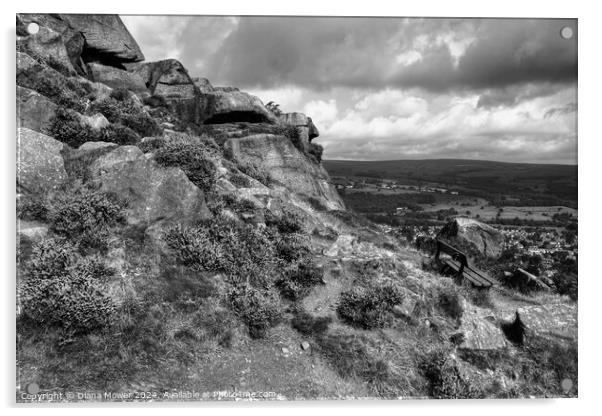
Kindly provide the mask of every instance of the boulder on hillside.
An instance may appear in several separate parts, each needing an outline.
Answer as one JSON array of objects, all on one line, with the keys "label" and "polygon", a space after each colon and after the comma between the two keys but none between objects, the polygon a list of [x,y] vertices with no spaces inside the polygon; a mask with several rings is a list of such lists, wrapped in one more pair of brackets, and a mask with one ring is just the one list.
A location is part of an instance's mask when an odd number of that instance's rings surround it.
[{"label": "boulder on hillside", "polygon": [[17,130],[17,189],[18,193],[34,195],[44,195],[60,187],[67,179],[67,174],[65,170],[63,158],[61,154],[64,144],[39,132],[26,128],[22,127]]},{"label": "boulder on hillside", "polygon": [[263,171],[268,172],[275,180],[280,182],[288,188],[298,193],[317,198],[329,209],[334,210],[344,209],[344,204],[330,180],[328,174],[322,166],[312,162],[302,153],[298,150],[288,138],[270,134],[257,134],[241,138],[226,140],[224,147],[234,158],[244,163],[253,164]]},{"label": "boulder on hillside", "polygon": [[502,349],[509,345],[505,335],[498,321],[490,309],[482,308],[474,305],[462,298],[460,324],[456,332],[451,335],[450,339],[460,350],[481,351],[489,351]]},{"label": "boulder on hillside", "polygon": [[87,65],[89,77],[92,81],[104,84],[114,89],[125,89],[133,91],[135,93],[148,93],[148,90],[143,79],[140,75],[121,69],[96,63],[91,63]]},{"label": "boulder on hillside", "polygon": [[47,134],[51,125],[51,121],[56,111],[57,105],[49,99],[33,90],[19,86],[17,86],[16,95],[17,123],[17,128],[22,127]]},{"label": "boulder on hillside", "polygon": [[93,162],[90,168],[91,180],[100,185],[101,190],[114,193],[127,201],[126,218],[130,224],[151,226],[159,222],[176,222],[184,224],[191,223],[210,216],[203,192],[190,181],[181,169],[175,168],[165,168],[160,166],[150,157],[144,155],[140,149],[134,146],[121,146],[112,151],[101,156]]},{"label": "boulder on hillside", "polygon": [[472,219],[458,217],[446,224],[439,233],[438,237],[450,242],[450,244],[462,250],[466,250],[468,255],[479,255],[491,258],[498,258],[502,252],[503,236],[501,232],[491,226]]}]

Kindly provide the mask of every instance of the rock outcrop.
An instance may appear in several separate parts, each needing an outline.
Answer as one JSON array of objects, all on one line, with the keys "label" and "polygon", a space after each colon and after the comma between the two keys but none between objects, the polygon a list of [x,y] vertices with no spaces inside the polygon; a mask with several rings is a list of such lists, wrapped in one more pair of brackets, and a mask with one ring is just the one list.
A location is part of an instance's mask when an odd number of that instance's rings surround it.
[{"label": "rock outcrop", "polygon": [[267,110],[262,102],[259,98],[244,92],[236,90],[227,90],[214,87],[213,91],[206,90],[199,96],[202,121],[206,124],[216,124],[234,122],[277,123],[277,119],[271,112]]},{"label": "rock outcrop", "polygon": [[64,145],[60,142],[50,137],[38,132],[23,127],[18,129],[17,134],[18,147],[17,160],[17,192],[32,195],[44,195],[58,188],[67,180],[67,176],[61,151]]},{"label": "rock outcrop", "polygon": [[121,20],[117,15],[63,14],[59,17],[64,21],[74,30],[81,33],[86,41],[82,53],[82,59],[86,62],[97,62],[110,64],[114,66],[128,62],[138,62],[144,60],[144,56],[138,45]]},{"label": "rock outcrop", "polygon": [[[126,63],[143,61],[144,57],[139,47],[121,20],[118,15],[58,14],[18,14],[17,19],[17,33],[23,39],[18,39],[18,43],[24,43],[33,50],[45,56],[53,55],[54,59],[66,64],[68,59],[73,70],[83,75],[87,73],[86,64],[92,62],[100,63],[108,66],[121,67]],[[29,23],[37,23],[40,27],[40,31],[36,34],[29,34],[26,28]]]},{"label": "rock outcrop", "polygon": [[319,136],[319,132],[317,128],[314,124],[311,118],[302,113],[295,112],[293,113],[285,113],[280,115],[279,118],[280,123],[285,125],[292,126],[296,127],[299,133],[301,141],[305,144],[311,142],[315,138]]},{"label": "rock outcrop", "polygon": [[438,237],[442,238],[459,248],[468,251],[468,254],[476,254],[491,258],[498,258],[502,252],[503,236],[500,232],[491,226],[472,219],[458,217],[446,224],[439,233]]},{"label": "rock outcrop", "polygon": [[126,89],[139,94],[148,93],[148,90],[143,79],[140,75],[121,69],[92,62],[87,65],[88,73],[89,77],[92,81],[102,83],[114,89]]},{"label": "rock outcrop", "polygon": [[344,209],[344,205],[334,186],[330,183],[328,175],[322,166],[312,162],[302,153],[297,149],[289,139],[281,136],[266,134],[260,134],[238,139],[230,139],[223,145],[232,155],[236,159],[244,163],[250,163],[267,172],[276,180],[295,192],[318,198],[323,201],[328,209]]},{"label": "rock outcrop", "polygon": [[95,160],[90,167],[90,172],[92,180],[97,183],[102,191],[113,192],[127,201],[126,217],[130,224],[152,226],[160,222],[164,223],[175,222],[183,224],[188,224],[210,216],[203,192],[191,182],[179,168],[165,168],[158,165],[150,155],[146,155],[136,146],[121,146]]},{"label": "rock outcrop", "polygon": [[17,86],[16,96],[17,122],[17,127],[24,127],[36,131],[44,133],[48,133],[51,123],[52,118],[56,112],[57,105],[47,98],[33,90],[23,87]]}]

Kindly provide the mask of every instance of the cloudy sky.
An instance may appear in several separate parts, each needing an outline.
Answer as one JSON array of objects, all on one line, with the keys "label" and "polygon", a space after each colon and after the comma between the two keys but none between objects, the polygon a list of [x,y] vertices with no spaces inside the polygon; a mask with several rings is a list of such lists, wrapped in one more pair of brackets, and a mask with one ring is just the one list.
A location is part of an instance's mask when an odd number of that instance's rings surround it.
[{"label": "cloudy sky", "polygon": [[[261,98],[264,103],[275,100],[285,112],[300,111],[312,117],[321,134],[317,141],[325,146],[325,159],[378,160],[436,158],[463,158],[542,163],[577,163],[577,25],[575,20],[493,19],[428,19],[374,18],[121,16],[138,42],[148,61],[170,58],[180,59],[192,76],[208,77],[214,85],[236,86]],[[571,39],[561,37],[561,29],[568,26],[574,30]]]}]

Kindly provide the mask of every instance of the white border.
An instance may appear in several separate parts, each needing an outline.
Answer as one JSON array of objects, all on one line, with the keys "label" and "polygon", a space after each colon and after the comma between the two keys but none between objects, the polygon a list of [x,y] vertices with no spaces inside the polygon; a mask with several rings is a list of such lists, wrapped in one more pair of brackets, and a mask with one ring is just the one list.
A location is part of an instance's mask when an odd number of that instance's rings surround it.
[{"label": "white border", "polygon": [[[221,0],[217,2],[130,2],[107,0],[94,2],[50,0],[35,1],[3,2],[1,15],[4,34],[2,76],[4,94],[0,101],[3,131],[1,161],[2,174],[1,189],[3,198],[1,207],[4,233],[0,252],[5,272],[2,277],[4,284],[2,310],[5,335],[1,344],[4,361],[1,394],[5,406],[14,407],[14,301],[14,255],[15,135],[14,38],[15,12],[61,12],[143,14],[325,15],[503,17],[566,17],[579,19],[579,185],[580,301],[580,349],[579,400],[474,401],[335,402],[204,404],[198,410],[181,408],[176,411],[214,412],[227,415],[238,411],[253,414],[306,414],[321,411],[333,411],[335,406],[345,413],[365,415],[373,409],[385,413],[482,415],[535,414],[577,414],[597,407],[600,363],[600,328],[598,307],[602,293],[599,276],[602,262],[594,260],[600,251],[600,172],[598,168],[602,154],[600,143],[600,124],[602,109],[600,85],[600,16],[593,2],[563,1],[528,2],[524,0],[500,0],[496,2],[453,0],[401,2],[373,0],[351,5],[346,2],[327,2],[323,0],[282,1],[239,1]],[[163,414],[168,406],[161,404],[152,408],[145,406],[143,411],[152,414]],[[82,413],[80,408],[61,409],[46,408],[42,412],[59,413]],[[128,406],[111,405],[111,412],[129,412]],[[85,411],[100,414],[107,412],[106,406]],[[19,409],[29,412],[33,409]]]}]

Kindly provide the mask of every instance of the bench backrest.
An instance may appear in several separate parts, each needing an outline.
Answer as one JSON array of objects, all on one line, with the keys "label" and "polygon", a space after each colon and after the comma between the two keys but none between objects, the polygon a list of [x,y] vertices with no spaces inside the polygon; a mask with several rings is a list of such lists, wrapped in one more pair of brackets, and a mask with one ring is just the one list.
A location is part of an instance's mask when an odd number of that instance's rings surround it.
[{"label": "bench backrest", "polygon": [[439,239],[436,240],[437,245],[436,258],[438,259],[441,252],[449,255],[455,260],[459,261],[463,265],[467,266],[467,258],[465,254],[461,251],[452,246],[445,242]]}]

